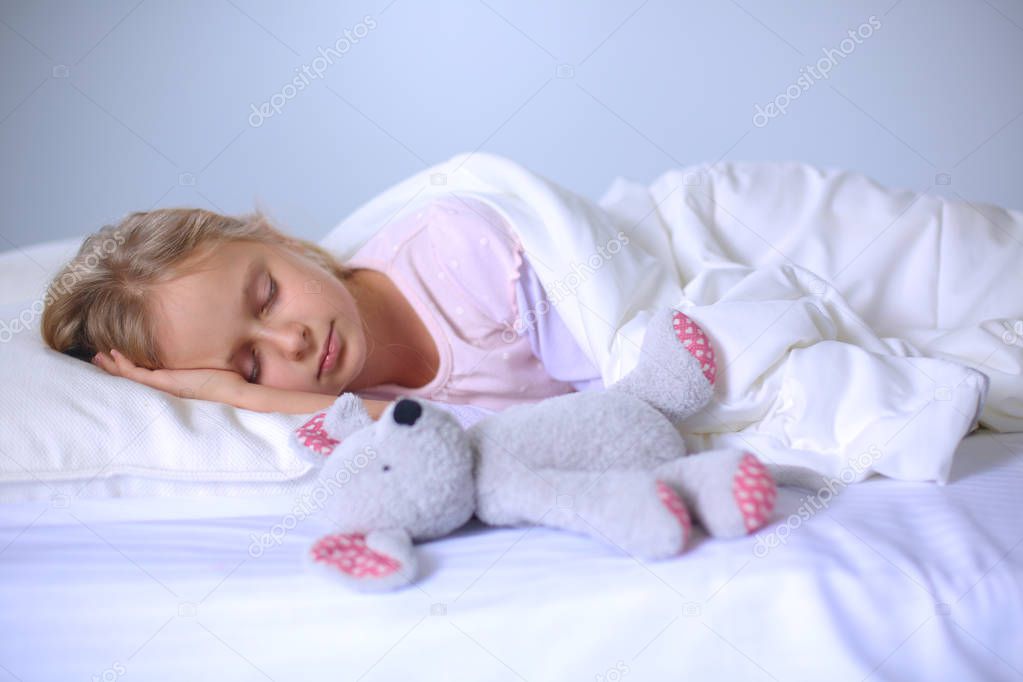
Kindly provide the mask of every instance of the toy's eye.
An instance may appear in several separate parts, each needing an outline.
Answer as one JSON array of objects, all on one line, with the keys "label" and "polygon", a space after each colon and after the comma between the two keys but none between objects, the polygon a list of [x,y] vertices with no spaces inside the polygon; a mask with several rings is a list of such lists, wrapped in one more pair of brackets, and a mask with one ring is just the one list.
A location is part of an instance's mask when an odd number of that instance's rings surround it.
[{"label": "toy's eye", "polygon": [[386,471],[385,472],[390,470],[390,466],[388,465],[383,465],[382,470],[382,471]]}]

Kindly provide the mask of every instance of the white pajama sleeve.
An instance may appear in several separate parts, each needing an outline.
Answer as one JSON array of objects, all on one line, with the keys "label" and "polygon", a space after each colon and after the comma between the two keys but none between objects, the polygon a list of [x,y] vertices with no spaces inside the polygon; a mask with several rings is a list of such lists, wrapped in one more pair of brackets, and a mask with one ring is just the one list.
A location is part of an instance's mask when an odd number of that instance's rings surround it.
[{"label": "white pajama sleeve", "polygon": [[523,255],[519,278],[516,283],[516,296],[522,327],[520,335],[528,334],[534,355],[541,360],[548,375],[557,380],[569,383],[578,391],[601,390],[605,388],[600,373],[583,351],[553,306],[528,260]]}]

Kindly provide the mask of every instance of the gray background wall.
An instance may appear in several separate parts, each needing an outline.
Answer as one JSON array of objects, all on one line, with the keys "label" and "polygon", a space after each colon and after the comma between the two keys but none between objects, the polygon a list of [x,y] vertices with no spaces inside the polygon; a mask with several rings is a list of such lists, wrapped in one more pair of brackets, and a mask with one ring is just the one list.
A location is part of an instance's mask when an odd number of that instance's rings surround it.
[{"label": "gray background wall", "polygon": [[[669,167],[716,160],[796,160],[858,170],[888,184],[1023,209],[1023,4],[1017,0],[893,0],[853,2],[672,2],[668,0],[521,2],[510,0],[378,0],[290,3],[261,0],[78,2],[0,2],[0,159],[0,250],[87,233],[133,210],[193,204],[235,214],[261,205],[289,231],[317,239],[364,201],[401,178],[459,152],[480,149],[506,155],[594,200],[618,174],[647,182]],[[787,113],[754,121],[754,113],[789,90]],[[828,79],[808,74],[828,49],[833,63]],[[261,119],[253,111],[276,96],[279,111]],[[285,86],[320,67],[300,91]],[[870,37],[842,42],[859,29]],[[342,39],[337,56],[322,56]]]}]

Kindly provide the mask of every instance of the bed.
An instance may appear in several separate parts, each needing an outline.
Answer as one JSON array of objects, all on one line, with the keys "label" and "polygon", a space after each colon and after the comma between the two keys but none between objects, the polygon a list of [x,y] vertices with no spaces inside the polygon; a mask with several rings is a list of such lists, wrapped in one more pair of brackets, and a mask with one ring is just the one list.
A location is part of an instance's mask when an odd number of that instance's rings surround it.
[{"label": "bed", "polygon": [[[48,481],[44,493],[20,499],[0,484],[0,558],[0,680],[182,680],[434,679],[555,680],[689,679],[840,680],[888,679],[1017,680],[1023,677],[1023,434],[979,430],[961,441],[945,485],[877,477],[846,486],[832,478],[827,489],[782,488],[773,522],[749,538],[712,542],[698,534],[683,557],[646,564],[589,538],[541,528],[487,528],[473,521],[452,535],[423,545],[423,577],[410,589],[383,595],[354,594],[301,570],[301,552],[320,532],[296,517],[296,492],[253,495],[146,494],[145,476],[136,476],[132,495],[116,497],[124,489],[106,488],[97,496],[75,495],[76,485]],[[78,237],[0,253],[0,304],[29,300],[81,241]],[[2,444],[0,456],[31,464],[36,453]]]},{"label": "bed", "polygon": [[807,504],[805,490],[783,488],[775,522],[752,538],[710,542],[699,536],[689,552],[675,560],[645,564],[583,537],[540,528],[484,528],[476,522],[424,547],[425,576],[416,588],[377,596],[353,594],[301,571],[299,555],[316,533],[299,525],[273,543],[255,542],[283,516],[247,513],[233,500],[60,500],[4,505],[0,519],[0,680],[169,679],[271,680],[360,679],[616,680],[620,679],[879,680],[1015,680],[1023,676],[1023,525],[1023,434],[977,433],[963,441],[947,486],[875,478],[838,491],[824,509]]}]

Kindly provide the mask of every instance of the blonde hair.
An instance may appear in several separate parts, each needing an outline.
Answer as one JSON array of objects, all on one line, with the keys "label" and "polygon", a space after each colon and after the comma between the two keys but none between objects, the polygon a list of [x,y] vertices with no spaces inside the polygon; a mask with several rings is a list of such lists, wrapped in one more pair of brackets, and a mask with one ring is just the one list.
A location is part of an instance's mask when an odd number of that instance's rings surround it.
[{"label": "blonde hair", "polygon": [[152,314],[147,302],[149,292],[159,283],[184,275],[200,266],[220,243],[250,241],[286,249],[311,261],[342,281],[347,281],[355,270],[345,267],[329,252],[315,243],[292,237],[275,228],[261,211],[234,217],[196,208],[167,208],[143,212],[133,212],[115,225],[106,225],[86,238],[75,257],[62,268],[48,286],[40,328],[44,342],[54,350],[88,361],[98,352],[115,348],[137,365],[155,370],[163,366],[155,336]]}]

